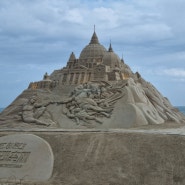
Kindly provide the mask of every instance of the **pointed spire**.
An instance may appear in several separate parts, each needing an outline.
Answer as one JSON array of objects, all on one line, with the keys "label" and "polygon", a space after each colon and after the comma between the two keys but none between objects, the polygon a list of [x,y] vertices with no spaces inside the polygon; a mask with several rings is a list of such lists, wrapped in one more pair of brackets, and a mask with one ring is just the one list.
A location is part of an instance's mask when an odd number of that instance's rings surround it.
[{"label": "pointed spire", "polygon": [[123,54],[122,52],[122,56],[121,60],[124,64]]},{"label": "pointed spire", "polygon": [[95,31],[95,24],[94,27],[94,32],[91,38],[91,40],[89,44],[99,44],[99,41]]},{"label": "pointed spire", "polygon": [[111,44],[111,40],[110,39],[110,43],[108,51],[110,52],[114,52],[113,51]]},{"label": "pointed spire", "polygon": [[75,54],[72,52],[69,58],[69,61],[72,61],[76,59]]}]

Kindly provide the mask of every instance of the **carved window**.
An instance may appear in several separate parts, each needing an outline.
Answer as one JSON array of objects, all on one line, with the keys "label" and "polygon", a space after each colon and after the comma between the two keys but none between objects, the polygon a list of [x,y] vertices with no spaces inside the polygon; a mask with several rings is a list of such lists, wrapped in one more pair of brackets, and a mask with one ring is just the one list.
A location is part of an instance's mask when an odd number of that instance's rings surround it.
[{"label": "carved window", "polygon": [[80,83],[83,83],[85,74],[83,71],[81,75]]},{"label": "carved window", "polygon": [[88,81],[90,81],[91,77],[91,71],[88,75]]},{"label": "carved window", "polygon": [[70,83],[72,83],[74,75],[74,73],[71,73],[70,78]]},{"label": "carved window", "polygon": [[46,87],[46,83],[44,81],[42,84],[42,88],[45,88]]},{"label": "carved window", "polygon": [[94,75],[94,79],[98,80],[101,79],[105,78],[105,73],[106,75],[105,68],[105,67],[101,65],[100,65],[96,67],[95,70]]},{"label": "carved window", "polygon": [[39,84],[39,88],[42,88],[43,86],[41,81]]},{"label": "carved window", "polygon": [[63,83],[66,82],[67,78],[67,74],[64,74],[63,77],[62,81]]},{"label": "carved window", "polygon": [[75,80],[75,84],[79,83],[78,82],[79,77],[79,73],[76,73]]},{"label": "carved window", "polygon": [[32,89],[37,89],[38,85],[37,83],[32,83],[31,86]]}]

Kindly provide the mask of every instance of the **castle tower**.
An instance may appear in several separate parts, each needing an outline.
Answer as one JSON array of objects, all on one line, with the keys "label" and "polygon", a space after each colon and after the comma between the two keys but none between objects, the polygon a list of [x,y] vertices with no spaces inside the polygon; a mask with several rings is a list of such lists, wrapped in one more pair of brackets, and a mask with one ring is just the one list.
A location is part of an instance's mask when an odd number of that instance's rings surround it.
[{"label": "castle tower", "polygon": [[[126,70],[124,69],[126,65],[124,63],[114,51],[112,47],[111,41],[108,50],[102,45],[100,43],[94,27],[94,31],[89,42],[89,44],[84,47],[81,52],[80,55],[79,59],[75,56],[74,52],[71,53],[66,66],[62,70],[54,72],[55,75],[58,75],[59,79],[59,84],[64,85],[75,85],[85,83],[91,81],[102,81],[100,80],[109,81],[116,81],[120,80],[125,79],[125,75],[124,74]],[[51,78],[52,80],[52,74],[51,76],[50,74]]]}]

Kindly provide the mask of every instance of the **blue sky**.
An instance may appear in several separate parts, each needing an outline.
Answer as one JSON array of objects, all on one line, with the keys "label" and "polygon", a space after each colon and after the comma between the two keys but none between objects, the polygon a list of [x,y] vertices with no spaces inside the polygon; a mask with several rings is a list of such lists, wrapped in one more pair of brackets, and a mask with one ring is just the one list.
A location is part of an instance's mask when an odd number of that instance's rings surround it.
[{"label": "blue sky", "polygon": [[124,59],[134,72],[138,71],[142,75],[144,79],[152,83],[164,96],[168,97],[173,105],[185,105],[185,35],[184,37],[185,29],[185,1],[183,0],[92,0],[74,0],[76,1],[63,0],[0,0],[0,84],[1,88],[0,95],[0,107],[7,107],[21,92],[27,88],[30,82],[41,80],[45,72],[51,73],[53,70],[62,68],[66,63],[72,50],[78,58],[82,49],[88,44],[92,35],[94,24],[96,25],[96,30],[100,43],[108,48],[111,39],[113,49],[121,58],[122,54]]}]

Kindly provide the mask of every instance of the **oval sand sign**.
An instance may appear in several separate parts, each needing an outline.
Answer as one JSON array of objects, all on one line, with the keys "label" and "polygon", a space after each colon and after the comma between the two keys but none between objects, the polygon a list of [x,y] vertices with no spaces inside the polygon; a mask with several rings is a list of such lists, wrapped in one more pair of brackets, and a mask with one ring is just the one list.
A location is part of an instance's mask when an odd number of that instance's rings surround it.
[{"label": "oval sand sign", "polygon": [[3,180],[10,180],[13,176],[15,180],[36,181],[43,181],[47,180],[51,177],[53,168],[53,165],[54,159],[52,150],[50,146],[46,141],[39,137],[31,134],[15,134],[11,135],[0,137],[0,179]]}]

